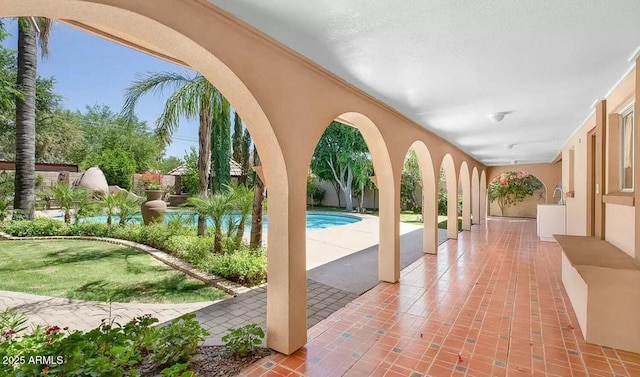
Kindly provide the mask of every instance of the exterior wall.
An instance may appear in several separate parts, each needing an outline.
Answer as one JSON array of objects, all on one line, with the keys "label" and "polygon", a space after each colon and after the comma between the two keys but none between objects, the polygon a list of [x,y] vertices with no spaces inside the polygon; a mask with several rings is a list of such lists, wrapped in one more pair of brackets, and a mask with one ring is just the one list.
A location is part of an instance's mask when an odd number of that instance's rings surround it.
[{"label": "exterior wall", "polygon": [[515,165],[493,166],[487,168],[487,188],[493,179],[504,172],[515,171],[524,171],[534,175],[546,186],[546,203],[558,202],[558,196],[554,200],[553,191],[562,178],[562,166],[558,163],[542,164],[527,164]]},{"label": "exterior wall", "polygon": [[[325,195],[320,205],[336,207],[338,206],[338,195],[332,183],[327,181],[318,181],[317,183],[321,188],[325,190]],[[363,203],[363,206],[368,209],[379,209],[379,193],[377,189],[365,189],[365,195]],[[422,189],[419,187],[416,191],[416,196],[418,205],[422,206]],[[344,194],[339,189],[340,201],[340,205],[344,207],[345,203]],[[354,208],[360,206],[359,196],[354,196]],[[309,197],[307,204],[311,205],[311,200]]]},{"label": "exterior wall", "polygon": [[[572,149],[574,154],[573,197],[566,197],[567,223],[567,234],[580,235],[587,235],[588,224],[587,203],[589,189],[587,180],[588,162],[588,138],[587,133],[596,128],[597,122],[596,115],[592,114],[562,148],[563,181],[563,191],[569,192],[570,173],[569,156]],[[611,135],[612,131],[609,118],[609,114],[615,114],[630,104],[635,98],[635,85],[636,79],[634,70],[622,80],[606,99],[605,125],[604,130],[606,138],[606,150],[604,164],[605,186],[600,188],[604,194],[604,201],[617,191],[616,179],[611,179],[612,169],[609,158],[617,152],[617,137]],[[635,231],[636,207],[630,203],[626,205],[610,202],[605,204],[604,225],[604,239],[637,259],[635,247]],[[636,143],[636,156],[639,148]],[[638,129],[636,122],[636,134]]]},{"label": "exterior wall", "polygon": [[496,200],[495,202],[490,202],[490,210],[489,212],[490,216],[519,217],[528,218],[537,218],[537,204],[545,204],[546,199],[546,195],[544,190],[535,191],[533,195],[526,198],[522,202],[504,209],[504,215],[501,212]]},{"label": "exterior wall", "polygon": [[[56,183],[60,180],[60,174],[64,171],[36,171],[36,177],[41,176],[43,177],[43,185],[48,187]],[[82,176],[82,173],[78,172],[72,172],[66,171],[68,177],[68,183],[71,184]],[[14,170],[4,170],[0,169],[0,171],[5,171],[8,173],[14,173]]]}]

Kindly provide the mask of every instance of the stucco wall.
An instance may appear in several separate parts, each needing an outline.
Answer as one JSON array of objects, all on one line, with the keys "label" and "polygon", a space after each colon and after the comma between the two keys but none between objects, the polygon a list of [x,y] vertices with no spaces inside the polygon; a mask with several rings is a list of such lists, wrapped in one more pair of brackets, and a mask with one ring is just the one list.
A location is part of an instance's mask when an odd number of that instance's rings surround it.
[{"label": "stucco wall", "polygon": [[513,206],[505,208],[504,213],[501,213],[499,206],[496,201],[490,203],[489,212],[490,216],[518,217],[533,218],[537,218],[537,204],[545,204],[546,199],[544,190],[537,190],[533,195],[526,198],[521,202]]},{"label": "stucco wall", "polygon": [[[597,114],[593,113],[584,123],[581,127],[567,142],[562,149],[562,162],[563,190],[569,191],[570,172],[569,159],[570,151],[573,150],[574,156],[574,198],[566,198],[567,210],[567,233],[575,235],[587,235],[588,229],[587,202],[590,188],[587,181],[588,165],[588,134],[591,130],[595,130],[598,121]],[[617,140],[612,140],[610,133],[609,114],[616,114],[634,101],[635,97],[636,80],[635,71],[631,71],[606,98],[604,133],[606,140],[606,149],[604,165],[604,187],[599,187],[599,191],[605,194],[605,200],[607,200],[606,196],[618,190],[615,186],[616,179],[611,179],[612,168],[609,164],[609,158],[613,153],[617,153]],[[632,205],[624,205],[609,203],[604,205],[605,211],[603,220],[605,240],[610,242],[628,254],[639,259],[636,255],[635,244],[636,207]],[[636,155],[638,155],[638,146],[636,137]],[[636,170],[638,160],[636,156]]]}]

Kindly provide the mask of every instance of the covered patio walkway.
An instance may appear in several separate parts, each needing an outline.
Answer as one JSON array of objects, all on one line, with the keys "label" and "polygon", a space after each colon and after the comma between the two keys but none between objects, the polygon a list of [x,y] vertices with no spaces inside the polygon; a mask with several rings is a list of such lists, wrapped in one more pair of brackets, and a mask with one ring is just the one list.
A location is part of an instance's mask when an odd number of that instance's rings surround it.
[{"label": "covered patio walkway", "polygon": [[323,376],[542,376],[640,376],[640,355],[585,343],[577,326],[577,321],[561,281],[561,249],[556,243],[542,242],[536,237],[535,220],[506,219],[491,219],[441,246],[437,255],[428,254],[402,271],[400,282],[394,284],[382,283],[310,329],[308,344],[290,356],[278,354],[262,360],[242,372],[247,376],[291,376],[300,375]]}]

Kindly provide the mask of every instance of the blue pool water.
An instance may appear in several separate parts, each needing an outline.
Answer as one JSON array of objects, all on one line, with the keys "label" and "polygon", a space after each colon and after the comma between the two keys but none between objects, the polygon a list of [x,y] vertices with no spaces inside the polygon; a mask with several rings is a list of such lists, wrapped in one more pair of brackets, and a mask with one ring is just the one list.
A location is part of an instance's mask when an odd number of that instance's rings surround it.
[{"label": "blue pool water", "polygon": [[[335,226],[349,224],[361,221],[360,217],[338,214],[312,213],[307,213],[306,218],[306,227],[308,230],[323,229]],[[197,214],[187,211],[168,211],[165,216],[165,223],[181,220],[194,225],[197,223]],[[227,228],[230,221],[236,223],[240,221],[240,215],[232,214],[223,218],[223,228]],[[81,220],[84,222],[99,222],[106,223],[108,217],[104,216],[98,216]],[[128,222],[134,224],[142,224],[142,214],[137,214]],[[263,229],[266,231],[268,223],[268,215],[263,216]],[[245,227],[247,231],[251,228],[251,217],[249,216]],[[210,226],[214,225],[212,219],[208,218],[206,223]],[[119,219],[117,216],[113,216],[113,223],[118,223]]]}]

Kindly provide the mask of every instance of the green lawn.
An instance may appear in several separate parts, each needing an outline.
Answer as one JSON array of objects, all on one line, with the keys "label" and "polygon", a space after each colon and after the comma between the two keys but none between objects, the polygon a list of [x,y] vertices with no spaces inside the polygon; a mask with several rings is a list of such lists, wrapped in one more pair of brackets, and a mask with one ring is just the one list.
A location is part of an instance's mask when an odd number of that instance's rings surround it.
[{"label": "green lawn", "polygon": [[0,241],[0,290],[13,291],[85,300],[123,302],[172,303],[209,301],[223,298],[227,294],[189,277],[163,264],[147,254],[133,249],[96,241],[59,240],[61,241]]}]

